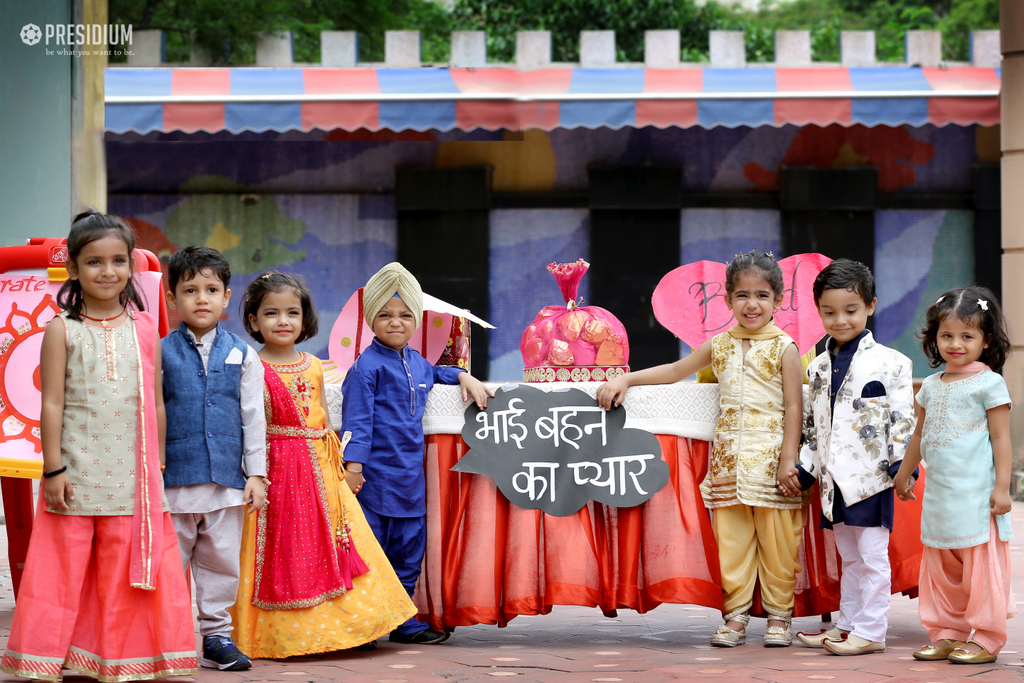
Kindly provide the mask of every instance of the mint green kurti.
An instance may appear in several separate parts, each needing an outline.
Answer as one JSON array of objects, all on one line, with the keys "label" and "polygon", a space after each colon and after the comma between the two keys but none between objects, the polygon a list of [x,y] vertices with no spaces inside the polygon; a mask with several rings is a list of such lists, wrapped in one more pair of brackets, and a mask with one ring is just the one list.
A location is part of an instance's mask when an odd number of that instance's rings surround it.
[{"label": "mint green kurti", "polygon": [[[995,471],[987,410],[1011,402],[1007,388],[1002,376],[989,370],[984,370],[976,375],[949,383],[941,381],[942,372],[925,378],[916,400],[925,410],[921,449],[927,472],[921,526],[923,544],[936,548],[965,548],[988,543],[990,526],[990,498],[995,482]],[[1009,513],[996,517],[1000,540],[1007,541],[1013,538]]]}]

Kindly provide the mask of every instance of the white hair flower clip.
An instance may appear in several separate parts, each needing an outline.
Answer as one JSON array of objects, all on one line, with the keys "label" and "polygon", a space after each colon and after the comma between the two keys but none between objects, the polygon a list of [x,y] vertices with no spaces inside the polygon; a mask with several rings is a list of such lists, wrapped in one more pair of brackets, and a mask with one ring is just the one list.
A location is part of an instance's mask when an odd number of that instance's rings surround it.
[{"label": "white hair flower clip", "polygon": [[939,297],[935,302],[936,305],[940,303],[945,299],[945,295],[943,295]]},{"label": "white hair flower clip", "polygon": [[988,303],[986,300],[982,299],[978,299],[977,302],[980,308],[985,311],[988,311]]}]

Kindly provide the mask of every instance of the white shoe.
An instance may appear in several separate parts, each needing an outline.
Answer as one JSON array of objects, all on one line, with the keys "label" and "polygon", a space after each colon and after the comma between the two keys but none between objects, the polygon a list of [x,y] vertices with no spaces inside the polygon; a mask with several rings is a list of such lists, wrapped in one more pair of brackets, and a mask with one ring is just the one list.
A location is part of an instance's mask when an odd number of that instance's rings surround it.
[{"label": "white shoe", "polygon": [[836,628],[832,628],[815,634],[811,634],[800,632],[796,633],[796,638],[806,646],[816,648],[822,648],[824,640],[845,640],[850,632]]},{"label": "white shoe", "polygon": [[845,640],[826,640],[823,644],[824,649],[833,654],[840,655],[857,655],[868,654],[878,652],[884,652],[885,648],[885,643],[872,641],[862,638],[851,633]]}]

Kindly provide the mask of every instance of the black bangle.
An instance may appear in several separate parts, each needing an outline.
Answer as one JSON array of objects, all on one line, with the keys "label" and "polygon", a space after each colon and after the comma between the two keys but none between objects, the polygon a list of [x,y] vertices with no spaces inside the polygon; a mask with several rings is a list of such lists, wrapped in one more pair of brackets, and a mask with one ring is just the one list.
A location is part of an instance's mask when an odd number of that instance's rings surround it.
[{"label": "black bangle", "polygon": [[54,477],[63,473],[67,470],[67,466],[63,466],[56,470],[49,472],[45,472],[41,475],[45,478],[50,478]]}]

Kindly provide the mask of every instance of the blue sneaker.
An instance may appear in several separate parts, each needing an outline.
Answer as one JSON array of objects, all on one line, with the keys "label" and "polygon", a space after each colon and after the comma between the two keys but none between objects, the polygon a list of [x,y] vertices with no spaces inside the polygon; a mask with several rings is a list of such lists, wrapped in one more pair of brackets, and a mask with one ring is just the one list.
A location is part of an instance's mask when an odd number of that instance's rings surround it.
[{"label": "blue sneaker", "polygon": [[241,652],[230,638],[222,636],[206,636],[203,641],[203,654],[200,661],[202,667],[234,671],[246,670],[252,667],[252,662],[250,658]]}]

